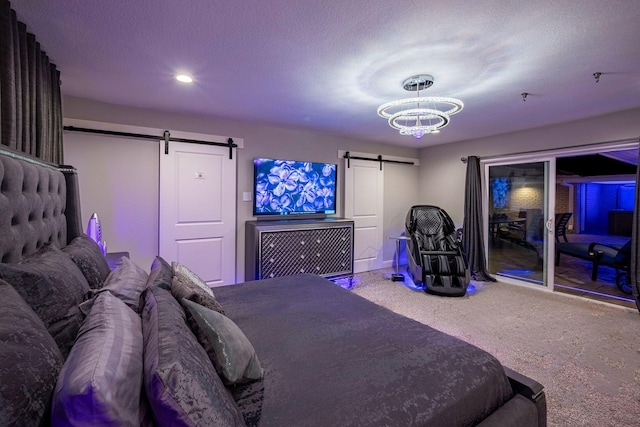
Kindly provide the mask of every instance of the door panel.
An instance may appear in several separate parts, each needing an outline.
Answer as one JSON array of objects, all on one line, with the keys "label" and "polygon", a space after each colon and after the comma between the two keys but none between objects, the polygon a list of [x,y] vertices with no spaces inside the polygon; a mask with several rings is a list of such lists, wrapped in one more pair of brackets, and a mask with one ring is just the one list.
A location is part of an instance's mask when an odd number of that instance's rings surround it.
[{"label": "door panel", "polygon": [[[198,222],[220,223],[222,219],[221,214],[222,209],[221,202],[221,194],[223,190],[219,184],[223,182],[222,167],[223,158],[219,155],[214,155],[198,153],[177,152],[176,163],[178,175],[177,187],[178,193],[178,222],[182,224]],[[201,197],[204,193],[208,197]]]},{"label": "door panel", "polygon": [[164,155],[164,144],[160,144],[160,255],[168,261],[177,261],[189,268],[211,286],[235,283],[235,275],[236,159],[229,159],[228,149],[224,147],[182,143],[170,143],[168,154]]},{"label": "door panel", "polygon": [[488,165],[486,170],[488,203],[487,209],[488,227],[487,247],[489,272],[496,275],[535,284],[552,287],[554,282],[549,276],[553,268],[553,260],[548,256],[553,240],[549,238],[553,232],[553,223],[548,220],[554,216],[548,213],[553,210],[554,201],[549,196],[555,197],[554,187],[549,185],[551,172],[551,160]]},{"label": "door panel", "polygon": [[197,274],[208,282],[219,283],[224,281],[223,272],[221,262],[223,258],[223,239],[219,238],[205,238],[203,239],[185,239],[177,241],[178,260],[187,260],[188,264],[180,261],[186,265]]},{"label": "door panel", "polygon": [[373,260],[377,257],[378,253],[377,245],[378,241],[378,231],[377,227],[361,227],[356,228],[354,232],[354,237],[355,241],[354,248],[354,252],[358,254],[358,259],[362,260],[366,259],[369,260]]},{"label": "door panel", "polygon": [[350,159],[348,167],[345,159],[345,217],[354,219],[354,272],[360,272],[378,269],[382,268],[383,230],[383,184],[384,174],[377,162]]}]

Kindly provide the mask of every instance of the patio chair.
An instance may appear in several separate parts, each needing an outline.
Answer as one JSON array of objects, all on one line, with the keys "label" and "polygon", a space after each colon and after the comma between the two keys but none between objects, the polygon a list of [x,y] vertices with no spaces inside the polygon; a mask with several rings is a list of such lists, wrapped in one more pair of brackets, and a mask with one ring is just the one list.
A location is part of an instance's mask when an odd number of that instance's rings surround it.
[{"label": "patio chair", "polygon": [[631,257],[631,239],[623,247],[616,247],[609,245],[595,242],[591,243],[581,243],[561,242],[556,244],[556,248],[555,265],[558,266],[560,261],[560,255],[563,254],[592,262],[592,271],[591,278],[593,281],[597,280],[599,266],[607,266],[615,269],[616,275],[616,285],[624,294],[631,294],[631,290],[629,278],[629,273]]},{"label": "patio chair", "polygon": [[568,242],[566,235],[566,230],[570,219],[573,213],[568,213],[557,213],[556,215],[555,234],[555,238],[557,243],[560,241],[558,237],[562,237],[564,240],[564,242]]}]

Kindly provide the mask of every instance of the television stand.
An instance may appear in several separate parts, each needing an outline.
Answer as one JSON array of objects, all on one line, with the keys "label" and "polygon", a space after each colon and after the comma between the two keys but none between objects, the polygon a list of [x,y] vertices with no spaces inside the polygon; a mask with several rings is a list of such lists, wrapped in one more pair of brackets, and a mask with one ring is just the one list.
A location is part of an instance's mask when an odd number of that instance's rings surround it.
[{"label": "television stand", "polygon": [[353,276],[353,255],[354,225],[353,220],[331,217],[324,219],[305,219],[283,220],[249,221],[245,222],[245,281],[309,273],[332,279]]}]

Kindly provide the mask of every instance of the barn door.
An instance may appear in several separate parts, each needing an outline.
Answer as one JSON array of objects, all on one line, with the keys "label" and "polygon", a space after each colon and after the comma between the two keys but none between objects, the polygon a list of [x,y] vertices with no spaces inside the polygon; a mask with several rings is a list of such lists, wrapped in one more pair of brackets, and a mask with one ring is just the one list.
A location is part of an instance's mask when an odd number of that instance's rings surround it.
[{"label": "barn door", "polygon": [[167,261],[178,261],[193,271],[211,286],[225,285],[235,283],[236,181],[236,158],[229,159],[229,148],[197,144],[170,142],[168,154],[165,154],[165,143],[160,143],[160,177],[159,254]]},{"label": "barn door", "polygon": [[345,159],[345,217],[354,220],[354,271],[355,273],[383,268],[383,184],[384,172],[380,167],[380,162],[349,159]]}]

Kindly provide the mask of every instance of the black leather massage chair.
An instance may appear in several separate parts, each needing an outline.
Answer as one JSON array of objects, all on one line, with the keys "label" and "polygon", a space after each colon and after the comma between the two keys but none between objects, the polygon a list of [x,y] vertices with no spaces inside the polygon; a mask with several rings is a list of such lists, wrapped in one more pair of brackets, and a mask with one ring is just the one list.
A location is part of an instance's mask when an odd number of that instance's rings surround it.
[{"label": "black leather massage chair", "polygon": [[416,285],[422,284],[426,293],[444,296],[465,296],[470,279],[468,267],[464,257],[460,241],[456,236],[456,231],[452,220],[444,210],[436,206],[424,205],[415,205],[409,211],[406,218],[406,233],[410,238],[407,242],[407,258],[409,271]]}]

